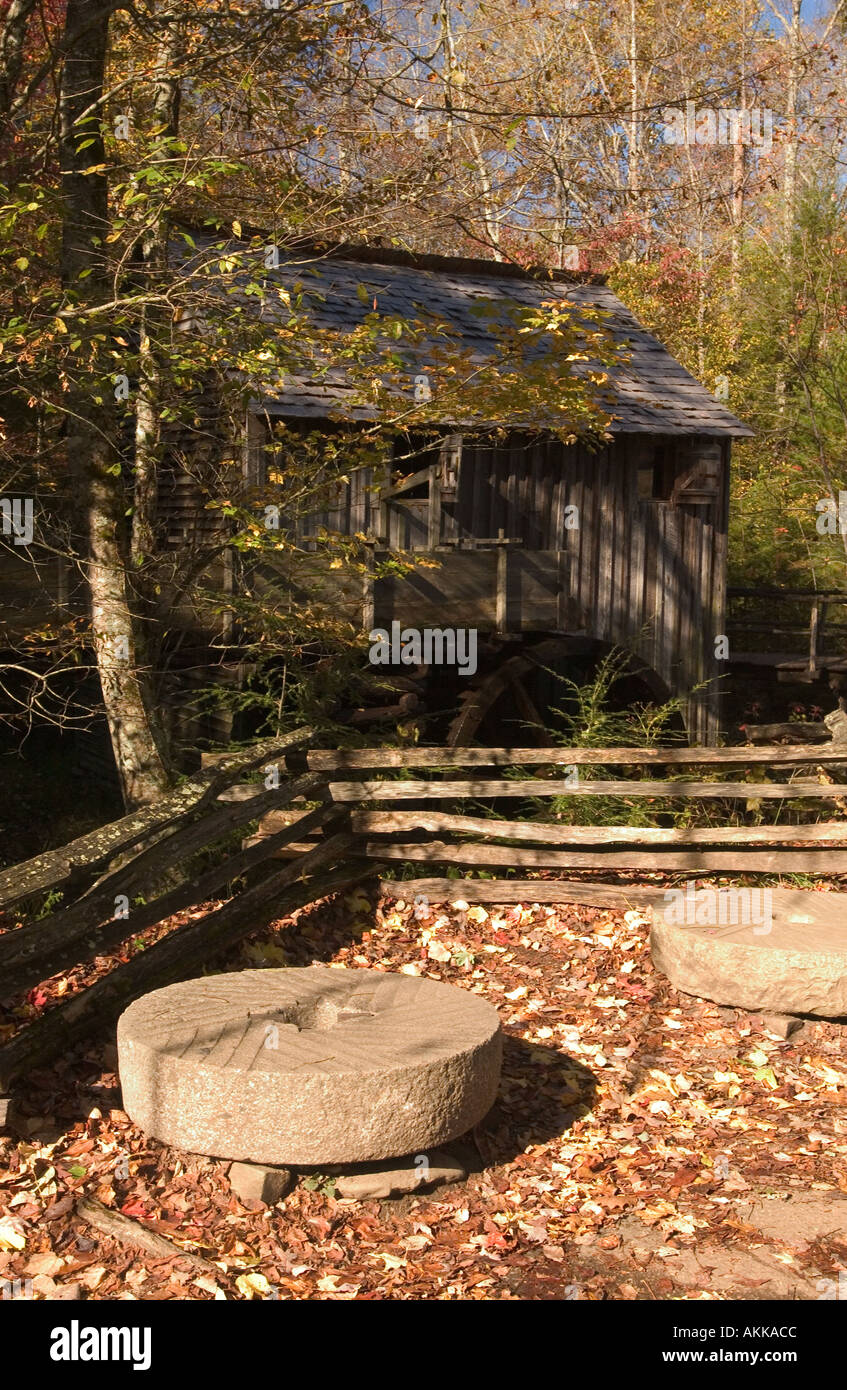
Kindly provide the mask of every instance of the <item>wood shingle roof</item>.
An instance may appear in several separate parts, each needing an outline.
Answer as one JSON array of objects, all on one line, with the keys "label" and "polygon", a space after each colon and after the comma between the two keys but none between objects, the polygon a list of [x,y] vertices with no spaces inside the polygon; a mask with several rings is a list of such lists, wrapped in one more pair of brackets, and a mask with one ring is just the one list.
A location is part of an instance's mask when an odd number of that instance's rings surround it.
[{"label": "wood shingle roof", "polygon": [[[754,434],[667,352],[599,278],[557,272],[527,272],[495,262],[441,257],[414,257],[375,248],[343,248],[336,252],[286,260],[281,251],[279,268],[252,270],[269,292],[262,301],[245,295],[242,302],[267,319],[288,314],[283,299],[274,290],[292,291],[302,286],[311,318],[319,329],[354,330],[372,309],[409,320],[427,315],[446,322],[479,361],[495,352],[497,337],[490,319],[480,315],[479,305],[493,301],[532,307],[559,296],[575,306],[603,310],[616,343],[628,346],[628,360],[612,369],[604,400],[612,417],[612,432],[675,435],[746,436]],[[327,371],[286,376],[280,387],[263,391],[262,408],[274,414],[299,418],[372,418],[368,408],[357,404],[343,370],[332,365]],[[261,251],[247,253],[249,265],[262,264]]]}]

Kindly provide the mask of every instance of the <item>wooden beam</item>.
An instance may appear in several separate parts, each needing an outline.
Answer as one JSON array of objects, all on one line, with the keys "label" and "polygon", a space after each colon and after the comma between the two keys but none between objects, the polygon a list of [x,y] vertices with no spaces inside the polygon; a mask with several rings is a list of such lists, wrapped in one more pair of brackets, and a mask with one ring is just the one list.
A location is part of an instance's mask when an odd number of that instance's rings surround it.
[{"label": "wooden beam", "polygon": [[812,605],[809,632],[810,641],[809,652],[809,664],[808,669],[810,677],[816,677],[818,673],[820,648],[826,611],[826,602],[816,598]]},{"label": "wooden beam", "polygon": [[570,559],[569,552],[561,549],[558,553],[557,572],[557,626],[562,631],[566,631],[569,624],[568,620],[570,605],[569,583],[570,579]]},{"label": "wooden beam", "polygon": [[817,599],[823,597],[835,602],[847,603],[847,592],[834,589],[806,590],[791,590],[772,587],[768,588],[754,588],[730,587],[727,592],[730,599],[745,597],[776,599],[782,599],[788,601],[808,599]]},{"label": "wooden beam", "polygon": [[[817,722],[793,722],[744,726],[743,731],[746,737],[756,744],[765,744],[772,743],[774,739],[783,737],[808,739],[819,738],[827,742],[831,740],[831,732],[823,721]],[[805,751],[812,752],[811,748]]]},{"label": "wooden beam", "polygon": [[428,550],[434,550],[440,545],[443,527],[442,520],[442,495],[440,466],[433,465],[429,471],[430,476],[428,520]]},{"label": "wooden beam", "polygon": [[217,797],[218,802],[226,803],[248,801],[262,794],[265,789],[261,781],[251,783],[240,783],[224,789]]},{"label": "wooden beam", "polygon": [[508,575],[509,571],[509,550],[503,546],[497,550],[496,569],[495,616],[495,628],[498,633],[506,633],[509,629]]},{"label": "wooden beam", "polygon": [[471,834],[530,843],[603,845],[608,844],[674,845],[683,844],[755,844],[777,842],[786,846],[796,841],[820,843],[847,843],[847,820],[795,826],[787,825],[748,827],[684,828],[614,826],[579,826],[522,821],[511,821],[419,810],[411,811],[379,811],[357,810],[351,813],[351,827],[354,833],[362,835],[408,833],[416,832]]},{"label": "wooden beam", "polygon": [[378,497],[381,502],[399,496],[413,487],[430,482],[431,472],[431,465],[419,470],[396,483],[379,490]]},{"label": "wooden beam", "polygon": [[519,846],[502,846],[474,843],[449,844],[443,841],[399,843],[369,840],[358,851],[374,861],[394,860],[479,867],[500,866],[516,868],[603,869],[613,868],[656,872],[811,873],[847,873],[847,851],[827,849],[822,851],[806,850],[792,852],[781,848],[774,850],[710,851],[672,851],[663,849],[577,852]]},{"label": "wooden beam", "polygon": [[[744,766],[758,764],[785,766],[847,762],[847,745],[775,745],[752,747],[748,745],[735,748],[593,748],[563,747],[541,748],[428,747],[315,750],[294,754],[287,760],[289,765],[316,771],[348,771],[389,768],[431,768],[559,765],[612,766],[677,766],[681,765],[726,766]],[[530,662],[518,670],[532,669]]]},{"label": "wooden beam", "polygon": [[[731,665],[772,668],[785,673],[797,673],[798,683],[809,682],[808,667],[808,656],[787,652],[777,652],[767,653],[744,651],[733,651],[729,659]],[[847,660],[843,656],[833,657],[821,657],[821,667],[832,673],[843,673],[847,668]]]},{"label": "wooden beam", "polygon": [[508,682],[508,689],[514,700],[516,709],[526,723],[540,730],[544,730],[544,719],[529,695],[519,676],[515,675]]},{"label": "wooden beam", "polygon": [[441,470],[441,481],[443,490],[454,495],[458,492],[462,458],[463,434],[453,433],[444,437],[439,448],[439,462]]},{"label": "wooden beam", "polygon": [[457,902],[506,904],[559,903],[574,903],[624,911],[634,907],[645,908],[663,900],[665,890],[564,880],[493,880],[478,880],[455,878],[432,878],[401,880],[381,878],[379,884],[382,895],[395,900],[411,901],[416,897],[427,897],[431,903]]},{"label": "wooden beam", "polygon": [[375,564],[373,548],[369,547],[366,552],[364,563],[362,580],[363,586],[362,609],[362,626],[365,633],[370,634],[375,625]]},{"label": "wooden beam", "polygon": [[338,802],[487,798],[533,798],[559,796],[618,797],[625,799],[728,799],[771,800],[803,798],[833,800],[847,798],[847,784],[824,784],[807,780],[786,784],[738,782],[665,781],[631,780],[617,781],[581,780],[574,786],[566,780],[537,779],[455,780],[436,782],[416,780],[329,782],[329,794]]}]

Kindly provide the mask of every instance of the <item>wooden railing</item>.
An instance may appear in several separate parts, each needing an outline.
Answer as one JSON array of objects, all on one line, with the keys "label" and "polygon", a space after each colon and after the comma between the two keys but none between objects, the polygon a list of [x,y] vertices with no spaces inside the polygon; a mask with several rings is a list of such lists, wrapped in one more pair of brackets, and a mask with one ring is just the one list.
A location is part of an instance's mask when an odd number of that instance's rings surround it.
[{"label": "wooden railing", "polygon": [[[514,801],[531,801],[534,808],[554,798],[691,801],[753,801],[796,809],[795,802],[847,812],[847,783],[834,780],[831,770],[847,765],[847,744],[717,748],[387,748],[352,750],[313,750],[311,731],[302,729],[239,753],[206,755],[204,769],[161,803],[0,874],[0,910],[25,902],[34,914],[44,893],[60,893],[62,906],[0,934],[0,997],[10,998],[83,961],[119,950],[124,942],[190,906],[209,904],[204,911],[27,1025],[0,1049],[0,1093],[19,1074],[45,1062],[96,1028],[112,1025],[130,1001],[166,983],[192,975],[245,936],[304,905],[380,873],[382,891],[409,899],[424,894],[432,900],[569,901],[616,907],[652,902],[662,888],[592,880],[432,878],[394,880],[384,875],[393,864],[486,871],[493,869],[662,873],[847,873],[847,817],[808,823],[685,827],[567,824],[562,808],[546,819],[521,819],[507,814]],[[647,778],[591,776],[591,770],[646,768],[662,772]],[[215,859],[197,875],[185,871],[186,860],[214,846]],[[258,822],[258,828],[235,848],[228,839]],[[770,774],[766,780],[743,780],[744,770]],[[739,768],[737,780],[720,781],[717,774]],[[263,781],[238,781],[261,772]]]},{"label": "wooden railing", "polygon": [[[727,595],[729,616],[727,626],[730,639],[732,660],[746,664],[772,666],[798,679],[811,681],[818,677],[822,668],[838,672],[847,671],[847,622],[833,622],[833,610],[841,611],[847,604],[847,594],[837,590],[792,590],[780,588],[728,588]],[[796,612],[786,614],[786,608],[800,609],[805,614],[801,623]]]}]

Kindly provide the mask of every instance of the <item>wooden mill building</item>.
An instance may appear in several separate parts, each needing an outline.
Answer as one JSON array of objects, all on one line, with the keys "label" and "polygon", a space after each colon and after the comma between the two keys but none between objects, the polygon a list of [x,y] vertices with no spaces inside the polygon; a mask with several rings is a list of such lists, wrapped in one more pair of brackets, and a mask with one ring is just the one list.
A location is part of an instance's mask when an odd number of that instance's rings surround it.
[{"label": "wooden mill building", "polygon": [[[424,314],[445,323],[479,359],[496,350],[488,320],[478,312],[481,303],[536,307],[558,295],[578,309],[601,310],[616,343],[628,352],[605,387],[611,438],[600,447],[565,443],[539,421],[500,419],[470,435],[459,420],[446,418],[424,439],[390,437],[383,465],[351,469],[321,500],[321,509],[299,517],[291,528],[303,550],[321,550],[320,534],[361,537],[370,557],[367,577],[337,596],[340,608],[359,628],[389,627],[393,620],[418,628],[472,627],[511,639],[510,652],[558,640],[627,648],[644,668],[656,697],[683,696],[689,737],[695,743],[715,743],[719,729],[718,679],[726,667],[715,658],[715,639],[724,633],[728,499],[731,439],[752,433],[678,363],[597,277],[558,271],[531,272],[497,262],[409,254],[374,248],[344,247],[281,259],[278,268],[262,270],[267,295],[241,299],[242,311],[266,322],[305,286],[317,328],[352,332],[372,309],[414,321]],[[257,393],[246,419],[243,444],[223,443],[248,488],[266,492],[273,481],[274,422],[283,421],[301,437],[338,431],[340,421],[375,424],[338,365],[285,379]],[[162,546],[173,551],[196,544],[218,523],[207,507],[201,468],[182,455],[163,466],[159,495]],[[232,630],[207,637],[226,652],[193,671],[192,684],[239,675],[239,660]],[[234,554],[213,573],[222,594],[238,589],[241,560]],[[170,626],[192,631],[192,649],[207,619],[176,608]],[[6,579],[28,586],[23,557],[4,546]],[[382,574],[384,558],[401,553],[424,563],[403,574]],[[182,705],[187,687],[169,675],[161,686],[162,705]],[[204,736],[225,739],[229,731],[220,722]],[[309,598],[295,579],[292,602]],[[242,243],[241,254],[261,258],[261,252]]]},{"label": "wooden mill building", "polygon": [[[612,369],[607,392],[611,440],[601,448],[566,444],[549,432],[506,420],[500,438],[465,437],[460,422],[445,418],[441,440],[399,468],[402,477],[365,468],[352,472],[321,511],[299,517],[294,530],[306,550],[319,530],[369,538],[376,573],[388,552],[412,552],[433,562],[402,577],[379,577],[354,596],[362,626],[477,627],[481,631],[523,635],[528,643],[558,634],[629,649],[649,669],[655,694],[684,696],[690,740],[713,744],[719,728],[716,639],[724,630],[728,495],[731,439],[753,433],[674,359],[598,278],[559,271],[535,273],[494,262],[407,254],[370,248],[344,248],[266,272],[268,288],[307,285],[317,326],[351,331],[375,304],[381,313],[416,319],[423,310],[448,324],[480,358],[493,350],[492,331],[475,308],[481,301],[536,306],[559,295],[576,307],[600,310],[627,360]],[[253,404],[248,424],[247,475],[259,485],[266,479],[274,419],[283,419],[305,431],[326,430],[338,419],[367,419],[339,370],[324,376],[291,378]]]}]

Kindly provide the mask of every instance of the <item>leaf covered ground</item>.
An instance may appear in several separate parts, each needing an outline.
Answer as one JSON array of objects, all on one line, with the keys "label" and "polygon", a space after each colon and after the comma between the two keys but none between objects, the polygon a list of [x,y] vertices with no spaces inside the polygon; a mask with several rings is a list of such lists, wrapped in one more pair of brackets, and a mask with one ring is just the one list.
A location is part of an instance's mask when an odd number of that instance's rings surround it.
[{"label": "leaf covered ground", "polygon": [[[140,1299],[714,1299],[833,1298],[847,1255],[847,1063],[839,1026],[811,1021],[787,1041],[770,1034],[760,1020],[678,994],[651,966],[646,915],[563,905],[415,907],[401,899],[373,903],[358,893],[317,904],[257,935],[214,968],[323,964],[428,975],[480,994],[498,1008],[506,1038],[503,1077],[496,1108],[457,1148],[470,1171],[467,1182],[389,1201],[338,1200],[330,1181],[313,1174],[273,1208],[243,1204],[230,1192],[226,1163],[175,1152],[144,1136],[122,1111],[114,1047],[108,1040],[75,1050],[54,1067],[33,1075],[18,1102],[14,1131],[0,1135],[0,1280],[23,1281],[18,1292],[36,1298]],[[74,1207],[84,1194],[206,1260],[211,1268],[142,1253],[83,1224]],[[54,980],[33,994],[25,1009],[39,1010],[59,986]]]}]

